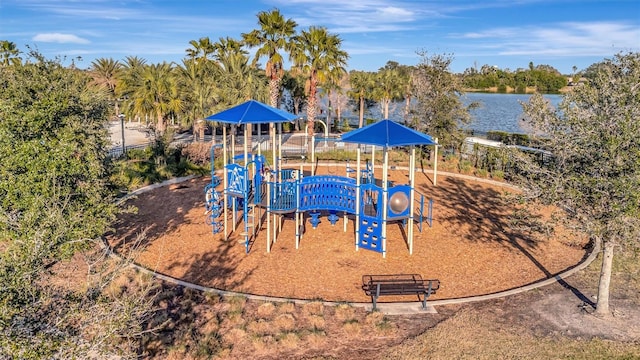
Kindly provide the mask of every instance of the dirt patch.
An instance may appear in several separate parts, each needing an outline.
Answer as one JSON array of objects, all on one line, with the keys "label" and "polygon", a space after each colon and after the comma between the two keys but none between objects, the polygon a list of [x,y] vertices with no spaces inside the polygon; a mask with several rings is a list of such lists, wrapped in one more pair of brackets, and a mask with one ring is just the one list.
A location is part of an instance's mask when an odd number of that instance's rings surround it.
[{"label": "dirt patch", "polygon": [[[519,358],[553,359],[564,358],[640,358],[640,339],[637,332],[640,322],[639,297],[625,297],[629,289],[615,277],[611,302],[615,315],[613,319],[605,320],[593,317],[585,306],[584,299],[593,299],[597,284],[597,263],[565,281],[528,292],[489,301],[460,305],[438,306],[438,314],[402,316],[385,316],[380,313],[368,313],[361,308],[343,304],[327,307],[317,302],[302,305],[289,302],[275,303],[248,300],[244,297],[221,297],[169,284],[161,284],[154,298],[154,317],[147,323],[150,330],[141,339],[141,358],[166,359],[220,358],[225,359],[245,358],[248,353],[257,359],[431,359],[470,358],[478,359]],[[80,254],[70,260],[55,264],[55,278],[48,279],[51,285],[74,288],[87,280],[87,257]]]},{"label": "dirt patch", "polygon": [[[592,315],[594,309],[584,300],[595,299],[598,275],[597,266],[591,266],[567,280],[524,293],[487,301],[459,306],[453,314],[415,338],[408,339],[402,344],[383,353],[379,359],[445,359],[458,358],[491,359],[499,358],[548,359],[581,358],[586,359],[603,358],[618,358],[633,359],[640,358],[640,335],[638,331],[640,325],[639,297],[629,298],[620,295],[629,289],[623,284],[616,284],[610,298],[614,317],[604,319]],[[448,307],[438,307],[439,312]]]}]

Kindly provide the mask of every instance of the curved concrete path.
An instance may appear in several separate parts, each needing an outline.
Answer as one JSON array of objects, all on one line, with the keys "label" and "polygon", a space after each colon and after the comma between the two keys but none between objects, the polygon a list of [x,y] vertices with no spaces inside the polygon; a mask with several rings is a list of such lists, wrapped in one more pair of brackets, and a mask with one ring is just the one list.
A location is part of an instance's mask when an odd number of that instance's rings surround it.
[{"label": "curved concrete path", "polygon": [[[536,282],[520,287],[495,293],[459,298],[435,300],[427,302],[427,308],[423,310],[420,302],[405,302],[377,303],[377,310],[387,315],[401,315],[416,314],[437,313],[435,307],[441,305],[460,304],[490,300],[521,293],[552,284],[568,277],[585,268],[595,260],[601,247],[597,243],[585,259],[572,268],[565,271],[553,277]],[[150,274],[159,279],[188,288],[205,292],[215,293],[222,296],[242,296],[248,299],[267,302],[292,302],[298,304],[314,302],[318,300],[296,299],[257,295],[223,290],[188,282],[152,270],[133,262],[131,266],[142,272]],[[186,181],[198,177],[196,175],[172,179],[159,183],[150,185],[136,190],[119,199],[117,203],[122,203],[131,197],[161,187]],[[462,178],[468,180],[491,183],[497,185],[511,187],[515,186],[487,179],[478,178],[471,176],[445,172],[438,172],[439,175]],[[355,307],[362,307],[368,311],[372,310],[372,303],[353,302],[349,304]],[[110,255],[122,258],[107,243],[103,238],[103,243]],[[343,302],[322,301],[324,305],[333,306],[345,303]],[[408,168],[399,167],[395,169],[403,169],[408,171]],[[300,164],[287,164],[293,166],[297,166]]]}]

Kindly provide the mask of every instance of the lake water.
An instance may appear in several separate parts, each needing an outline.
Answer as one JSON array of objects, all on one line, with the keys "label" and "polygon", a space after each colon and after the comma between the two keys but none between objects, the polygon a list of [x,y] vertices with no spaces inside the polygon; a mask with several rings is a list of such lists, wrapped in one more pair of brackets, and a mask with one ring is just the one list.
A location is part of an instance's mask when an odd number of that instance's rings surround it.
[{"label": "lake water", "polygon": [[[473,121],[465,128],[480,133],[484,133],[490,131],[502,131],[514,133],[522,133],[527,132],[520,125],[520,119],[524,116],[520,102],[527,102],[532,95],[526,94],[507,94],[485,93],[466,93],[463,97],[463,103],[466,105],[474,101],[480,103],[480,107],[475,109],[471,112]],[[390,118],[393,120],[402,121],[404,108],[404,103],[398,103],[390,105]],[[373,106],[364,117],[375,119],[382,119],[382,114],[381,109],[377,106]],[[358,120],[357,114],[348,110],[343,113],[343,117],[348,118],[350,123],[357,126]],[[557,106],[562,99],[562,95],[544,95],[550,102],[553,106]]]},{"label": "lake water", "polygon": [[[475,101],[480,103],[480,107],[471,112],[473,119],[472,123],[468,125],[468,128],[479,132],[485,132],[494,130],[515,133],[522,133],[526,131],[520,127],[523,114],[521,102],[527,102],[532,95],[524,94],[506,94],[484,93],[466,93],[462,99],[465,104]],[[544,95],[550,102],[553,106],[557,106],[562,99],[562,95]]]}]

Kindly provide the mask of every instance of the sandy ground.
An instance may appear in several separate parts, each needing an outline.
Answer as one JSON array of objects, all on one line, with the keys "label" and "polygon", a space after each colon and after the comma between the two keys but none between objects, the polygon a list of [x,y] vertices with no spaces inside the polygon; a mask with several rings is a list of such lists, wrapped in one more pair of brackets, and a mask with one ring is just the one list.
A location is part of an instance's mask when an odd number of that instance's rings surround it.
[{"label": "sandy ground", "polygon": [[[305,231],[299,249],[295,249],[294,220],[283,219],[282,230],[270,253],[266,252],[266,220],[246,254],[241,224],[224,239],[222,234],[214,234],[205,222],[203,189],[210,179],[201,178],[144,193],[126,203],[138,207],[138,212],[120,217],[115,231],[107,237],[117,251],[123,251],[135,243],[139,235],[144,234],[144,249],[136,260],[141,264],[156,271],[202,285],[260,295],[335,301],[366,302],[371,300],[361,291],[362,275],[370,274],[419,273],[425,278],[441,280],[441,288],[432,299],[446,299],[498,292],[548,278],[577,264],[586,254],[587,241],[566,235],[560,228],[551,237],[526,230],[537,226],[540,220],[549,216],[549,209],[529,209],[529,219],[515,227],[510,218],[514,209],[503,200],[512,190],[502,186],[452,177],[438,177],[438,187],[433,187],[427,174],[416,175],[416,190],[434,200],[434,227],[423,224],[423,231],[419,232],[416,225],[413,255],[409,255],[405,229],[398,223],[388,224],[388,252],[385,259],[380,253],[360,249],[356,251],[354,244],[353,220],[347,221],[347,232],[343,231],[343,218],[333,227],[324,216],[317,229],[312,229],[307,218]],[[390,179],[398,184],[406,183],[407,173],[399,170],[390,172]],[[399,297],[393,300],[416,300]]]}]

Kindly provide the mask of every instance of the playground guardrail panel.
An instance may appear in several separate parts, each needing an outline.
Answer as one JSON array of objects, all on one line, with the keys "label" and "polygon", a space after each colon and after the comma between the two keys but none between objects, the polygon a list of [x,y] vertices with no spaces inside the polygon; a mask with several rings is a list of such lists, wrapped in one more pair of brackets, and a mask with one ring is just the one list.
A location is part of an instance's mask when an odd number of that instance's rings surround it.
[{"label": "playground guardrail panel", "polygon": [[351,213],[355,213],[356,209],[356,183],[355,179],[338,176],[320,175],[306,177],[301,180],[300,187],[300,211],[317,210],[326,210],[345,211]]}]

